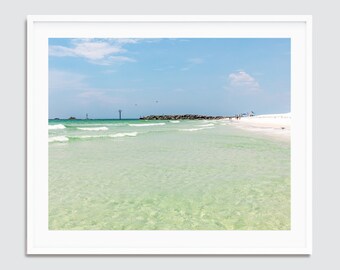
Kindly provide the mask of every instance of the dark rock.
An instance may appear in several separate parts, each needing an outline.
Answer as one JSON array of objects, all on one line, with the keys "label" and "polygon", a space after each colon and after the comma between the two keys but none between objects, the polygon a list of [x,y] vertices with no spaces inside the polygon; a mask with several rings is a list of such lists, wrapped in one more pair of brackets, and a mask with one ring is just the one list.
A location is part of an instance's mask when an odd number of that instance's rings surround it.
[{"label": "dark rock", "polygon": [[216,120],[224,118],[226,118],[229,116],[210,116],[198,115],[190,114],[187,114],[183,115],[153,115],[142,117],[139,118],[142,120]]}]

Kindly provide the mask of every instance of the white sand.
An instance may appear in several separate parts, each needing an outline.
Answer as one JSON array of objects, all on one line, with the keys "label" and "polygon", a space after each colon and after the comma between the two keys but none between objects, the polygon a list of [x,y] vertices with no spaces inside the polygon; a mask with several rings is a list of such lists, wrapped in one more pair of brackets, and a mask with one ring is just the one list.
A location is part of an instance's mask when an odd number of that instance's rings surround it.
[{"label": "white sand", "polygon": [[261,115],[250,117],[243,117],[238,120],[234,119],[229,121],[231,125],[242,129],[259,133],[267,135],[287,141],[291,140],[290,139],[291,119],[291,113],[284,114],[273,114]]}]

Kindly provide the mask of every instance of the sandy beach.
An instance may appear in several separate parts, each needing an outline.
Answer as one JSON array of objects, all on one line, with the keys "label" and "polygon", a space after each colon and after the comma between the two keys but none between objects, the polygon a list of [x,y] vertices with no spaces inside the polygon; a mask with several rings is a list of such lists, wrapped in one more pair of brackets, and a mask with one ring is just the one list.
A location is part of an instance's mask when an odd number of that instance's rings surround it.
[{"label": "sandy beach", "polygon": [[232,126],[246,130],[263,134],[283,140],[290,141],[291,119],[291,113],[286,113],[284,114],[271,114],[261,115],[250,117],[243,117],[238,120],[233,119],[229,122]]}]

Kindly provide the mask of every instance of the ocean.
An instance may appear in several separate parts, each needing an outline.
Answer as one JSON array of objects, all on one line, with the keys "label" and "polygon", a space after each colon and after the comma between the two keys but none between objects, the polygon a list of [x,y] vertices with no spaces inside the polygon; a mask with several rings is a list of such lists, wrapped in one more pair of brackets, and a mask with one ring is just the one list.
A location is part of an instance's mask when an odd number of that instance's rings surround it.
[{"label": "ocean", "polygon": [[49,120],[49,230],[290,230],[290,142],[236,128],[229,124],[229,120],[189,120],[167,121],[117,120]]}]

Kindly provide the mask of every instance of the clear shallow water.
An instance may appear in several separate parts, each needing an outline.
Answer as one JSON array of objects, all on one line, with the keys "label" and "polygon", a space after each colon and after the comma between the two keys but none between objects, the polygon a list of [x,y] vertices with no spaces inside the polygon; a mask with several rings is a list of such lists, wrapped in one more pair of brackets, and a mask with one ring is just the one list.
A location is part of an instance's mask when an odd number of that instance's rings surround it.
[{"label": "clear shallow water", "polygon": [[188,121],[172,122],[168,121],[110,120],[77,120],[73,121],[49,120],[49,142],[49,229],[54,230],[285,230],[290,229],[290,144],[249,132],[243,131],[217,121]]}]

